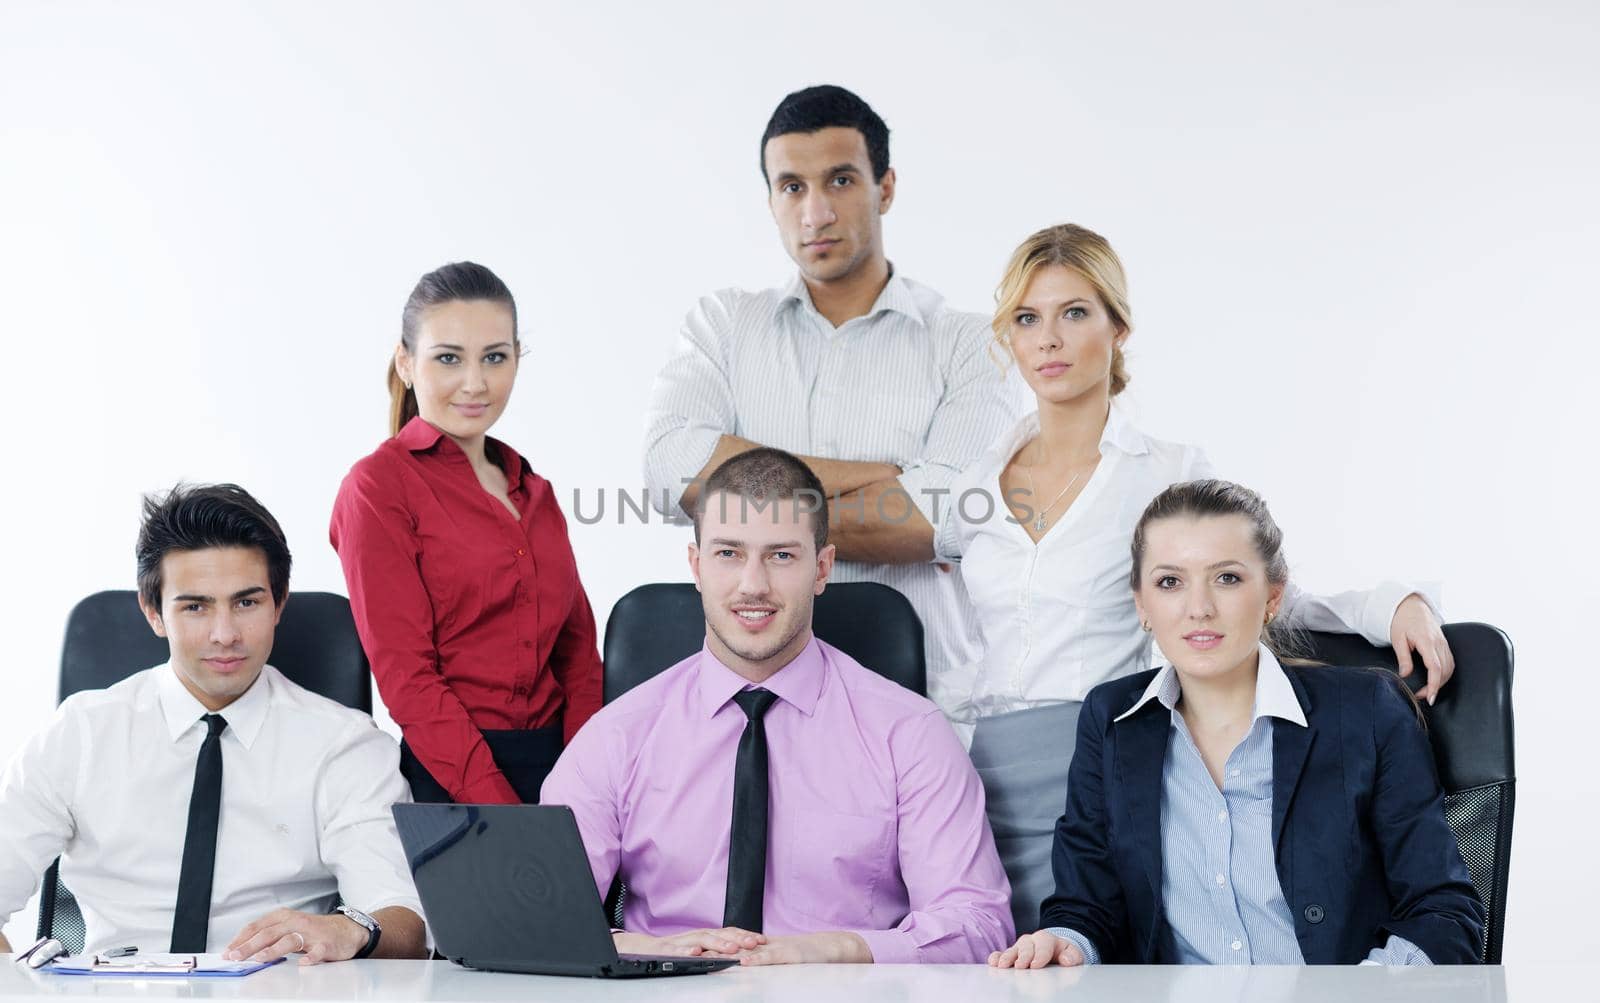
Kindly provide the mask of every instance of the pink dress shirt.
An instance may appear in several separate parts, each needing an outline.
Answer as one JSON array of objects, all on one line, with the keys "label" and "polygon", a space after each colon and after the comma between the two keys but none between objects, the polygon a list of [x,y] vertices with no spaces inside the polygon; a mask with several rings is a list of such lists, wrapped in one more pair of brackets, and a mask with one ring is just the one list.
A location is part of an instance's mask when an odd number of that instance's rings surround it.
[{"label": "pink dress shirt", "polygon": [[[780,697],[764,717],[770,756],[769,838],[763,932],[774,935],[846,930],[861,935],[878,962],[979,963],[1013,941],[1007,882],[985,817],[984,794],[973,766],[943,715],[931,702],[867,670],[839,650],[815,639],[799,655],[762,685]],[[722,926],[737,746],[747,718],[731,698],[750,684],[704,649],[601,709],[572,740],[543,787],[541,801],[573,808],[601,895],[619,871],[628,888],[624,919],[628,930],[657,936]]]}]

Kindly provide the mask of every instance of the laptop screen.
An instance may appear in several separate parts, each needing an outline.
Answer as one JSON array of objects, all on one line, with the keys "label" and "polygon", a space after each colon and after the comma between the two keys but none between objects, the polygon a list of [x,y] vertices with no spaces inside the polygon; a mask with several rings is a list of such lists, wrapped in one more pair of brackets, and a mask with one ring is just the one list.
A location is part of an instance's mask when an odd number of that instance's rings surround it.
[{"label": "laptop screen", "polygon": [[616,955],[594,880],[573,815],[565,806],[417,804],[396,804],[393,811],[422,904],[440,952],[453,959],[469,958],[477,968],[500,962],[550,961],[603,964],[615,961]]}]

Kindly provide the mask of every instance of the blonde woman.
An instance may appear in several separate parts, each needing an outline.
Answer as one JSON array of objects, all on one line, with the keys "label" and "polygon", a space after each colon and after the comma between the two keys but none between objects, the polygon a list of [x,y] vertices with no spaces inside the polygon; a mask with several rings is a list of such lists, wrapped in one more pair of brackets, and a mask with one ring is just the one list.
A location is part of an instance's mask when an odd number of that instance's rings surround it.
[{"label": "blonde woman", "polygon": [[[999,286],[992,327],[998,344],[1032,390],[1038,406],[959,478],[937,541],[938,560],[957,562],[978,614],[987,650],[983,659],[930,679],[930,693],[970,742],[973,759],[987,787],[990,820],[1011,881],[1017,929],[1037,929],[1039,903],[1051,889],[1050,850],[1053,827],[1064,802],[1078,708],[1094,685],[1150,668],[1153,645],[1140,623],[1128,581],[1131,533],[1146,504],[1173,483],[1214,475],[1201,449],[1145,435],[1115,401],[1129,381],[1124,351],[1134,329],[1122,264],[1104,237],[1071,224],[1049,227],[1030,236],[1013,254]],[[1412,650],[1418,652],[1429,676],[1421,695],[1430,699],[1454,669],[1435,609],[1412,586],[1387,582],[1375,589],[1326,597],[1310,595],[1288,586],[1280,614],[1305,629],[1359,633],[1375,644],[1393,644],[1405,673],[1410,671]]]}]

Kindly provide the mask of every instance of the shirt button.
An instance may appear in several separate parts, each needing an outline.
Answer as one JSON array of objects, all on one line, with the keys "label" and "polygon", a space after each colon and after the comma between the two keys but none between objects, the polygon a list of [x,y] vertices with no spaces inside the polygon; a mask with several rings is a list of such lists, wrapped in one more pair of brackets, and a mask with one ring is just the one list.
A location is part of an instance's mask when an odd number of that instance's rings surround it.
[{"label": "shirt button", "polygon": [[1238,769],[1233,769],[1230,774],[1233,777],[1238,777],[1241,775],[1241,771]]},{"label": "shirt button", "polygon": [[1217,817],[1218,821],[1226,821],[1227,817],[1227,810],[1219,810]]},{"label": "shirt button", "polygon": [[1223,875],[1219,873],[1220,874],[1215,875],[1215,882],[1217,886],[1221,887],[1225,885],[1225,879]]},{"label": "shirt button", "polygon": [[1230,946],[1232,950],[1237,951],[1242,950],[1242,943],[1239,939],[1235,939]]},{"label": "shirt button", "polygon": [[[525,556],[525,549],[519,547],[516,551],[516,556]],[[1235,774],[1237,776],[1237,770]]]},{"label": "shirt button", "polygon": [[521,645],[525,648],[532,648],[534,643],[530,640],[524,640]]}]

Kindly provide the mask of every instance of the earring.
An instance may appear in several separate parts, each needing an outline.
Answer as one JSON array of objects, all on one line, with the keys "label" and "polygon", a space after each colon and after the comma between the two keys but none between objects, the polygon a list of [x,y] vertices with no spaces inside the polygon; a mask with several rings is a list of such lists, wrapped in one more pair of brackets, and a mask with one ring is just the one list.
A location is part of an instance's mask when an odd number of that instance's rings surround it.
[{"label": "earring", "polygon": [[1275,612],[1269,609],[1266,613],[1264,623],[1264,625],[1270,625],[1275,617]]},{"label": "earring", "polygon": [[403,381],[403,384],[406,390],[409,391],[412,389],[412,385],[410,381]]},{"label": "earring", "polygon": [[1150,632],[1151,628],[1148,621],[1142,621],[1141,625],[1144,632]]}]

